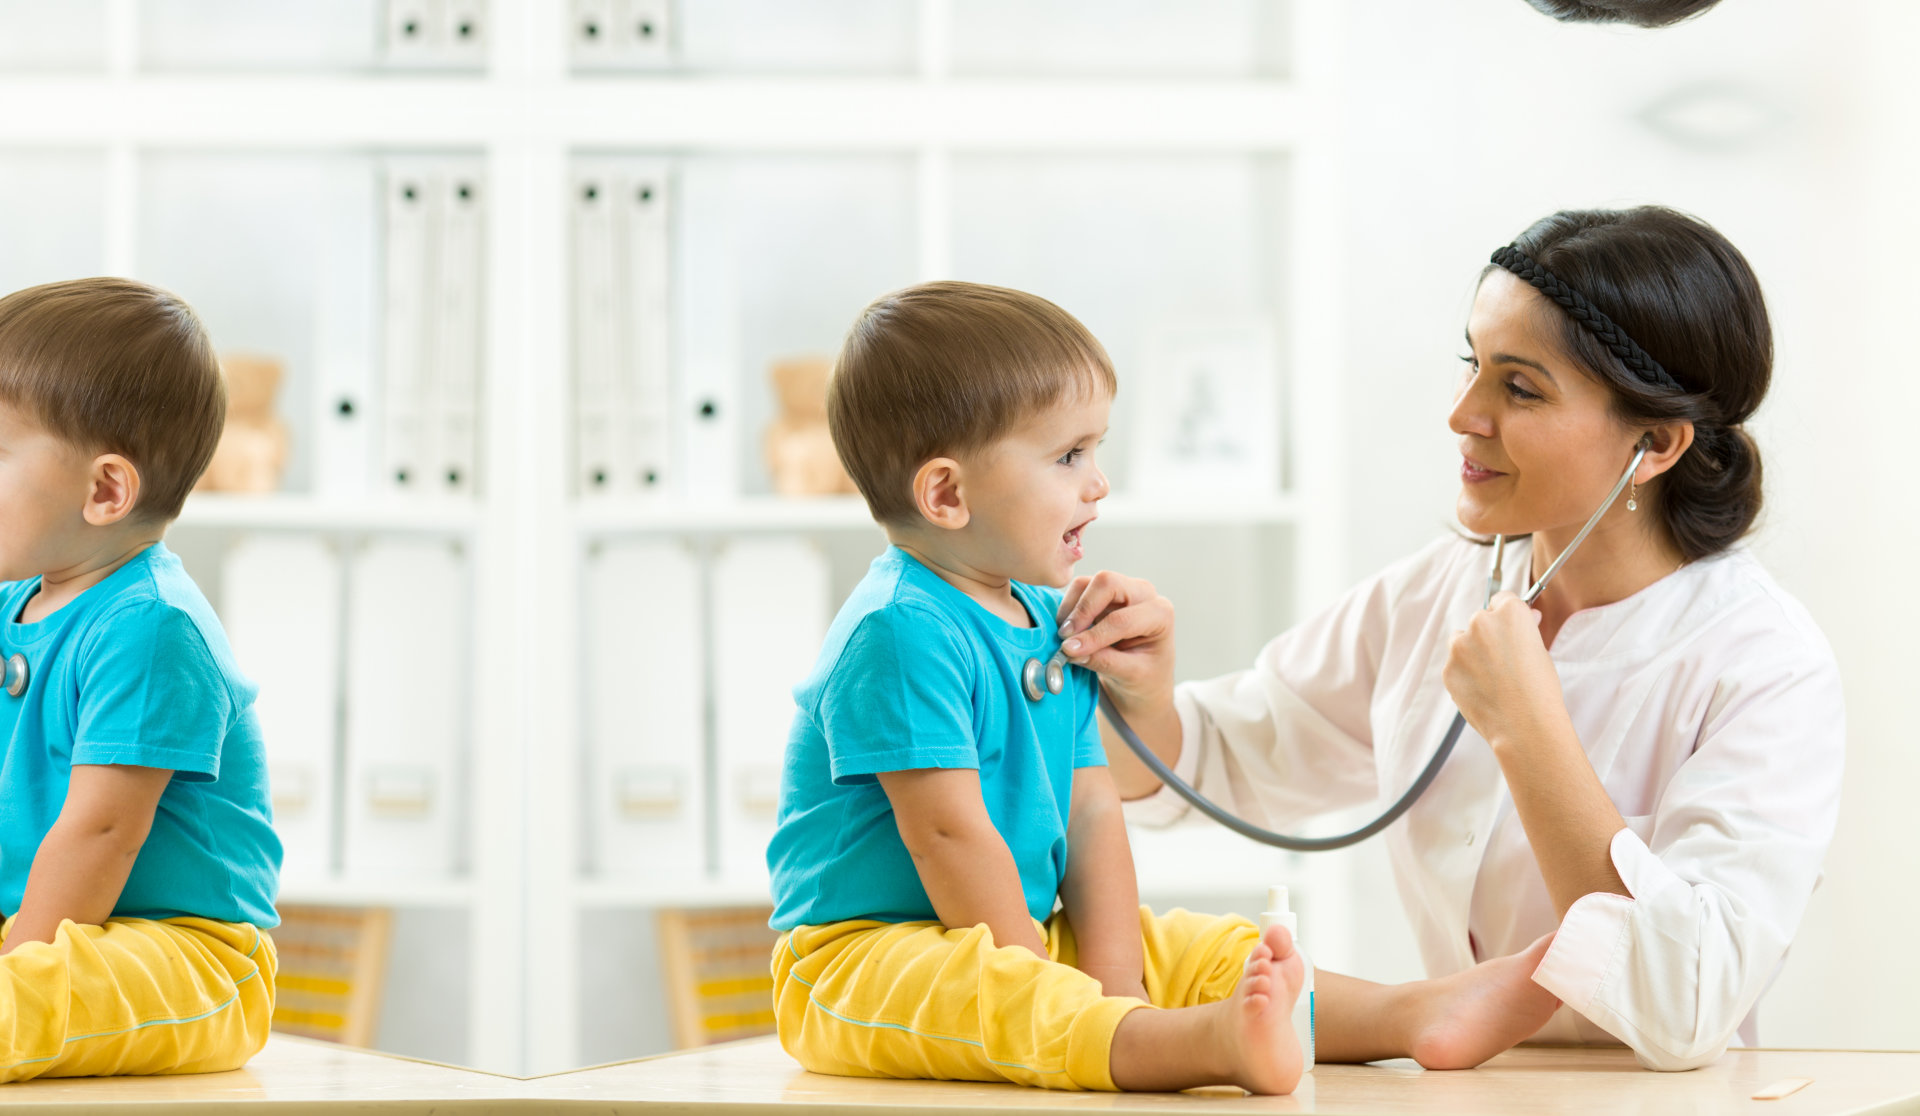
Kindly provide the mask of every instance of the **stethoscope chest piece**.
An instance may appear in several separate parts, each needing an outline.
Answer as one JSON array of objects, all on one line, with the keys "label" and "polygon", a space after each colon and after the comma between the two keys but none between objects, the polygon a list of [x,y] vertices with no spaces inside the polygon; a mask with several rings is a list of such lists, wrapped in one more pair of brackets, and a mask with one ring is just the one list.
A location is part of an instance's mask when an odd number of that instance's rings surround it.
[{"label": "stethoscope chest piece", "polygon": [[22,697],[26,692],[29,682],[29,665],[26,657],[18,652],[7,657],[4,667],[4,689],[7,694],[15,698]]},{"label": "stethoscope chest piece", "polygon": [[1036,658],[1027,658],[1022,671],[1023,688],[1030,701],[1039,702],[1048,694],[1060,694],[1064,687],[1064,666],[1058,655],[1043,663]]}]

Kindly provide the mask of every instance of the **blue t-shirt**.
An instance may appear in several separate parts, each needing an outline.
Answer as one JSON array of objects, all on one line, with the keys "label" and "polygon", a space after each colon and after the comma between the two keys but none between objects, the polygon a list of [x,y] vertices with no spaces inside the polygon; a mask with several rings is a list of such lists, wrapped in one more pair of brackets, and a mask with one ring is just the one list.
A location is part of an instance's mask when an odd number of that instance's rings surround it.
[{"label": "blue t-shirt", "polygon": [[253,706],[256,688],[241,675],[213,610],[173,553],[156,543],[60,609],[36,623],[17,622],[41,579],[0,584],[0,657],[23,654],[29,662],[29,686],[23,697],[0,696],[0,912],[18,912],[36,851],[63,809],[73,765],[127,765],[174,770],[113,913],[122,917],[159,918],[193,916],[270,928],[279,922],[273,904],[283,849],[273,829],[263,741]]},{"label": "blue t-shirt", "polygon": [[1011,590],[1033,619],[1033,627],[1017,627],[994,615],[897,547],[878,557],[836,617],[812,673],[794,692],[797,709],[785,755],[776,831],[768,849],[776,930],[855,919],[913,921],[938,919],[899,831],[877,773],[924,768],[977,768],[987,813],[1012,853],[1032,918],[1048,918],[1065,872],[1074,769],[1107,763],[1095,720],[1096,682],[1091,673],[1070,667],[1064,692],[1031,702],[1022,690],[1022,670],[1029,657],[1045,662],[1056,650],[1059,591],[1013,583]]}]

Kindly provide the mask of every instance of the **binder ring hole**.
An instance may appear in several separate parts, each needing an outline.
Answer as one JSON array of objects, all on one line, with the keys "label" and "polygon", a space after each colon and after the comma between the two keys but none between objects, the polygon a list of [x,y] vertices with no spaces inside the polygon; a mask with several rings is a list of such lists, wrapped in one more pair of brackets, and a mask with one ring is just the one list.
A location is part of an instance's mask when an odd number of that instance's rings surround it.
[{"label": "binder ring hole", "polygon": [[643,21],[638,26],[638,33],[643,38],[651,38],[654,33],[654,25],[650,22]]},{"label": "binder ring hole", "polygon": [[713,419],[718,413],[718,406],[713,400],[706,400],[701,403],[698,410],[699,415],[704,419]]},{"label": "binder ring hole", "polygon": [[638,191],[638,200],[642,203],[650,203],[653,198],[653,191],[651,187],[642,186]]},{"label": "binder ring hole", "polygon": [[583,199],[590,202],[597,200],[599,193],[597,186],[593,185],[588,185],[583,189],[582,193]]},{"label": "binder ring hole", "polygon": [[457,33],[460,38],[471,38],[474,32],[474,25],[470,22],[462,22],[457,27]]},{"label": "binder ring hole", "polygon": [[339,415],[343,417],[352,417],[355,413],[355,406],[352,400],[348,398],[342,398],[337,403],[336,408]]},{"label": "binder ring hole", "polygon": [[588,22],[583,25],[581,29],[584,36],[589,39],[595,39],[599,36],[600,28],[596,22]]},{"label": "binder ring hole", "polygon": [[419,22],[412,20],[408,20],[402,26],[402,31],[405,36],[409,37],[413,37],[418,35],[420,28]]},{"label": "binder ring hole", "polygon": [[595,486],[603,486],[607,483],[608,477],[607,473],[603,470],[596,470],[591,477]]}]

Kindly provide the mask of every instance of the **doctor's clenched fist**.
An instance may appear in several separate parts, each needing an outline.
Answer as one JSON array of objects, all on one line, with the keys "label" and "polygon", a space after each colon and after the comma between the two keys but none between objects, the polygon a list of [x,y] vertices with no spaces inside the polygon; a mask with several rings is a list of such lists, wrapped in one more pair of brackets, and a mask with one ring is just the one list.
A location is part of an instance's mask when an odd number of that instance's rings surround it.
[{"label": "doctor's clenched fist", "polygon": [[1524,746],[1550,728],[1565,725],[1568,717],[1559,678],[1539,630],[1542,615],[1510,591],[1496,593],[1487,609],[1474,615],[1464,631],[1454,634],[1443,673],[1443,682],[1466,721],[1496,750]]}]

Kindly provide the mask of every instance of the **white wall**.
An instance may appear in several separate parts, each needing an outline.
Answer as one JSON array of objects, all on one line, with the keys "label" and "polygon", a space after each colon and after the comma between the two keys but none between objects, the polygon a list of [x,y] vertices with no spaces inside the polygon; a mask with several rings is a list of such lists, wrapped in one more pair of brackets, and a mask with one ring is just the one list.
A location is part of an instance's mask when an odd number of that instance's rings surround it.
[{"label": "white wall", "polygon": [[[1472,286],[1489,253],[1538,217],[1559,208],[1660,202],[1693,212],[1721,228],[1748,256],[1766,286],[1778,345],[1774,390],[1754,425],[1765,456],[1769,507],[1755,546],[1778,578],[1808,604],[1834,644],[1848,687],[1850,733],[1845,818],[1792,958],[1761,1013],[1763,1043],[1920,1048],[1920,973],[1905,945],[1920,909],[1912,889],[1920,813],[1905,801],[1920,772],[1897,697],[1920,670],[1908,633],[1920,619],[1920,599],[1906,581],[1917,533],[1907,434],[1920,397],[1909,327],[1920,286],[1912,271],[1920,230],[1912,203],[1920,152],[1920,84],[1910,66],[1920,15],[1907,0],[1856,0],[1844,5],[1784,0],[1735,0],[1684,27],[1657,32],[1555,25],[1516,0],[1369,0],[1349,6],[1348,458],[1351,575],[1357,579],[1430,539],[1450,517],[1457,462],[1445,417]],[[1364,975],[1409,976],[1418,966],[1404,932],[1381,942]],[[1674,134],[1648,122],[1663,107]]]}]

